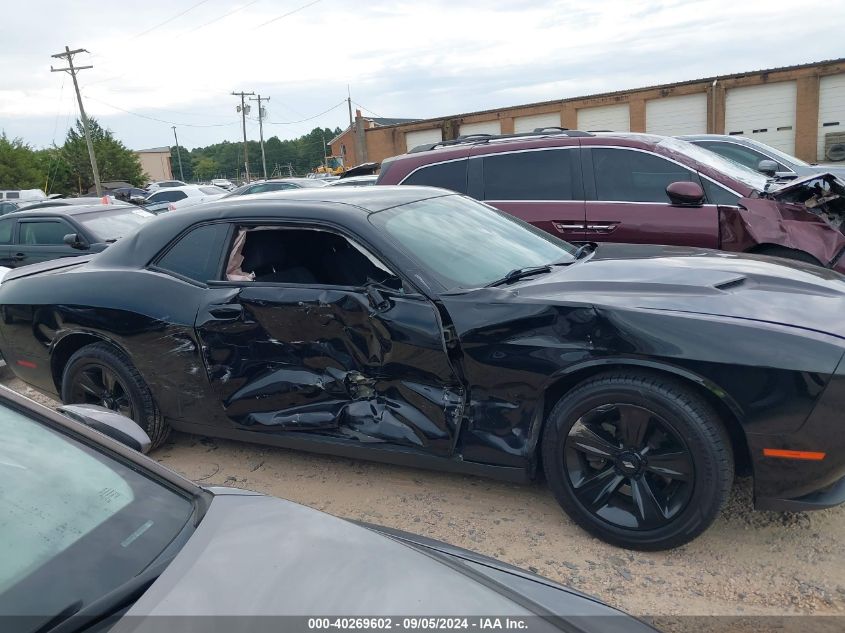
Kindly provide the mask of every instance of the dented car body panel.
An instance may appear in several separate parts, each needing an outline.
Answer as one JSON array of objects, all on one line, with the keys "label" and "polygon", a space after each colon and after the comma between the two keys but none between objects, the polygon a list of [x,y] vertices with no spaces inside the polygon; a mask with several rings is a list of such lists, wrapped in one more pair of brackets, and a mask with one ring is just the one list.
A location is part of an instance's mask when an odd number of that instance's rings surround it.
[{"label": "dented car body panel", "polygon": [[[466,198],[426,187],[372,187],[285,193],[210,205],[161,217],[91,260],[70,267],[64,262],[0,284],[0,348],[14,374],[44,392],[59,395],[63,367],[72,352],[89,342],[108,341],[126,354],[150,388],[163,415],[174,429],[293,448],[521,480],[534,475],[545,418],[555,402],[578,382],[607,369],[627,367],[673,375],[703,393],[729,422],[737,458],[754,473],[757,505],[784,508],[832,503],[824,489],[845,477],[845,434],[830,432],[839,424],[833,404],[845,397],[843,379],[845,280],[838,273],[803,263],[683,247],[604,244],[586,258],[565,261],[546,274],[494,287],[450,288],[427,266],[384,232],[373,218],[416,201]],[[192,231],[210,223],[271,225],[275,222],[334,231],[355,240],[402,278],[402,287],[363,288],[281,283],[192,280],[163,270],[157,259]],[[790,476],[762,456],[762,446],[823,446],[835,457],[823,463],[790,463]],[[222,276],[231,239],[213,257]]]},{"label": "dented car body panel", "polygon": [[446,356],[438,314],[431,304],[421,298],[397,297],[381,306],[372,306],[364,292],[324,288],[289,288],[280,294],[277,285],[259,285],[236,289],[213,289],[209,298],[215,305],[232,305],[234,317],[213,315],[215,308],[201,307],[196,321],[211,384],[229,419],[239,428],[261,432],[312,431],[427,450],[436,455],[449,455],[463,412],[463,390]]}]

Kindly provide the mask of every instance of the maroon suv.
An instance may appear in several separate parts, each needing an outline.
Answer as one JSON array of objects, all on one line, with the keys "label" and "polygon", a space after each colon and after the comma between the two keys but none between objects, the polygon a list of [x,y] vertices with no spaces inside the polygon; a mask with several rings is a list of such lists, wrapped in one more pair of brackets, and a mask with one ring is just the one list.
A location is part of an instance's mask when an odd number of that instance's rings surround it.
[{"label": "maroon suv", "polygon": [[572,242],[619,242],[669,244],[768,254],[811,262],[845,272],[845,235],[841,232],[845,218],[845,183],[826,173],[783,184],[707,150],[675,138],[641,134],[594,133],[544,128],[533,133],[502,136],[472,136],[416,148],[407,154],[384,160],[377,184],[409,184],[441,187],[464,193],[529,222],[557,236]]}]

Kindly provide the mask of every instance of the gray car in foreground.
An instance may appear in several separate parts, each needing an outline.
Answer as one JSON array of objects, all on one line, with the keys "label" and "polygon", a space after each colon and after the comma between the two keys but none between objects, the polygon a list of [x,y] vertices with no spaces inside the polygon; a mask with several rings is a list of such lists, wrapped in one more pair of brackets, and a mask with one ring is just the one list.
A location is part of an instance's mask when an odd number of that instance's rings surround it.
[{"label": "gray car in foreground", "polygon": [[822,173],[829,173],[845,181],[845,163],[819,164],[811,164],[763,143],[746,137],[735,135],[703,134],[680,136],[678,138],[702,147],[752,169],[760,171],[768,171],[761,168],[762,161],[773,161],[774,175],[780,179],[790,179]]},{"label": "gray car in foreground", "polygon": [[[288,501],[230,488],[201,488],[128,447],[148,448],[149,441],[139,427],[105,408],[71,406],[68,413],[87,425],[60,415],[0,387],[0,473],[3,477],[4,501],[0,506],[0,625],[3,632],[148,631],[284,631],[340,628],[458,630],[484,628],[481,618],[522,621],[526,630],[649,632],[650,627],[602,603],[540,577],[465,550],[398,531],[353,523]],[[91,425],[125,441],[127,446],[92,429]]]}]

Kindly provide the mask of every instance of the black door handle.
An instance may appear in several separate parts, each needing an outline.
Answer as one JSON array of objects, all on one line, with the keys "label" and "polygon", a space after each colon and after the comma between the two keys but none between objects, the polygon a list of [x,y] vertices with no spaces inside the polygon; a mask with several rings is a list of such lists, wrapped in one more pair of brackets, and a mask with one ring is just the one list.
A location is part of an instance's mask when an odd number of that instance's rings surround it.
[{"label": "black door handle", "polygon": [[28,256],[24,253],[17,253],[11,257],[15,260],[20,261],[26,258]]},{"label": "black door handle", "polygon": [[218,319],[225,320],[237,320],[243,315],[243,307],[238,304],[221,304],[219,305],[215,305],[209,306],[208,312],[212,316]]}]

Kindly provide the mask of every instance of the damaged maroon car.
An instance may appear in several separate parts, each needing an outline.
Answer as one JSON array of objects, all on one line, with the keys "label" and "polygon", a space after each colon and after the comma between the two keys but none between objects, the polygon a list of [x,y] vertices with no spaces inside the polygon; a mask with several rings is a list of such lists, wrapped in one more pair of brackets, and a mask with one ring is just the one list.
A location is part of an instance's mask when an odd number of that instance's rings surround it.
[{"label": "damaged maroon car", "polygon": [[475,135],[415,148],[410,153],[384,161],[378,183],[438,186],[465,193],[572,242],[613,242],[662,244],[699,247],[770,255],[795,259],[845,272],[845,235],[841,232],[845,211],[845,184],[834,176],[822,173],[783,184],[705,149],[679,139],[643,134],[591,133],[544,127],[531,133],[498,136]]}]

